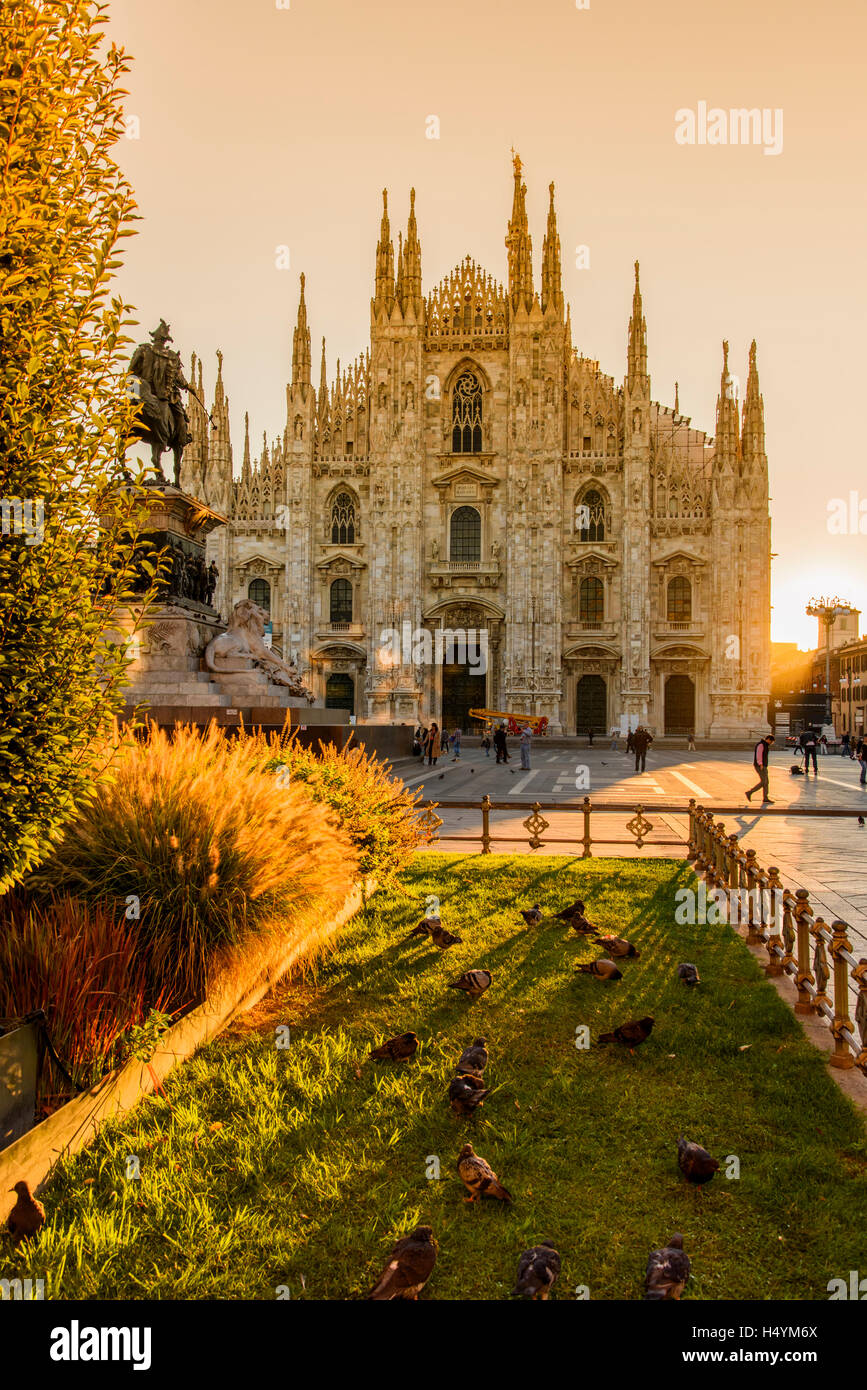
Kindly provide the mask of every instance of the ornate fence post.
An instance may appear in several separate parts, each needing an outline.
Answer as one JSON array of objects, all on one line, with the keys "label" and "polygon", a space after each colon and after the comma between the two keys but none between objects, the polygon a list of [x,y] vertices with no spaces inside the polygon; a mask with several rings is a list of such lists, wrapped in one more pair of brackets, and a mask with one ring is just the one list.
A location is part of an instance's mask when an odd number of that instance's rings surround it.
[{"label": "ornate fence post", "polygon": [[815,1002],[806,985],[815,985],[815,979],[810,967],[810,927],[806,919],[811,915],[810,910],[808,891],[804,889],[797,889],[795,897],[795,906],[794,910],[797,941],[797,967],[796,982],[798,990],[798,1000],[795,1005],[795,1012],[804,1015],[815,1013]]},{"label": "ornate fence post", "polygon": [[832,939],[830,947],[833,964],[834,990],[834,1016],[831,1028],[835,1043],[834,1052],[830,1058],[830,1064],[839,1069],[850,1069],[854,1067],[854,1061],[849,1044],[844,1036],[844,1031],[853,1032],[853,1026],[849,1014],[849,967],[843,955],[844,951],[851,954],[851,943],[846,935],[847,924],[836,919],[831,925]]},{"label": "ornate fence post", "polygon": [[482,845],[481,854],[491,854],[490,821],[490,812],[492,808],[490,797],[486,794],[483,798],[481,803],[482,819],[482,836],[481,834]]},{"label": "ornate fence post", "polygon": [[867,958],[862,957],[852,971],[852,979],[857,983],[859,990],[856,1006],[855,1021],[859,1032],[861,1049],[855,1060],[855,1065],[867,1076]]},{"label": "ornate fence post", "polygon": [[714,875],[716,884],[722,887],[727,885],[728,877],[725,859],[725,828],[723,822],[718,822],[715,828],[712,847],[713,853]]},{"label": "ornate fence post", "polygon": [[759,885],[759,870],[756,860],[756,851],[751,848],[746,850],[745,874],[748,905],[748,922],[747,943],[752,945],[763,944],[763,939],[757,928],[756,913],[756,891]]},{"label": "ornate fence post", "polygon": [[[784,948],[784,955],[782,961],[782,967],[785,973],[791,973],[788,967],[793,966],[797,972],[797,961],[794,952],[796,941],[796,934],[792,910],[796,900],[789,890],[784,889],[782,895],[782,936]],[[801,987],[799,986],[799,1000],[801,996]]]},{"label": "ornate fence post", "polygon": [[707,886],[712,889],[715,885],[714,831],[713,820],[713,814],[706,810],[704,824],[703,859],[703,865]]},{"label": "ornate fence post", "polygon": [[694,870],[700,876],[704,870],[703,841],[705,812],[702,806],[695,807],[694,824]]},{"label": "ornate fence post", "polygon": [[729,891],[734,890],[736,895],[739,885],[739,873],[740,853],[737,835],[733,833],[728,836],[728,883]]},{"label": "ornate fence post", "polygon": [[782,899],[783,891],[777,866],[769,866],[767,873],[767,884],[769,896],[769,932],[767,944],[768,960],[765,970],[767,976],[778,976],[784,973],[782,954],[777,956],[777,948],[782,953],[785,948],[780,929],[782,916]]},{"label": "ornate fence post", "polygon": [[582,858],[592,857],[591,816],[592,806],[590,796],[585,796],[582,806],[583,816],[583,851]]},{"label": "ornate fence post", "polygon": [[812,968],[817,993],[813,1001],[815,1011],[820,1011],[822,1005],[831,1010],[832,1002],[827,993],[827,986],[830,979],[831,973],[827,958],[826,945],[823,934],[827,929],[827,923],[820,917],[815,917],[810,931],[814,944]]},{"label": "ornate fence post", "polygon": [[697,857],[697,835],[696,812],[696,803],[694,798],[690,798],[689,803],[689,831],[687,861],[692,863]]}]

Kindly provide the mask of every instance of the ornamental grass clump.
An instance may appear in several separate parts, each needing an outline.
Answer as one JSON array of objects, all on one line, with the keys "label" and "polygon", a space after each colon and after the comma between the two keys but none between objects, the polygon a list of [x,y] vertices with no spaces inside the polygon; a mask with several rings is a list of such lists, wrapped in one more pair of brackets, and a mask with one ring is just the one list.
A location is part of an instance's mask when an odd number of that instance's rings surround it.
[{"label": "ornamental grass clump", "polygon": [[[42,1008],[48,1035],[63,1064],[78,1084],[86,1088],[124,1059],[123,1035],[146,1018],[152,1007],[162,1007],[164,999],[150,989],[146,962],[139,956],[123,911],[112,911],[103,905],[82,903],[66,895],[36,901],[20,888],[0,898],[0,1018],[17,1019]],[[48,1106],[60,1093],[68,1097],[71,1088],[47,1056],[40,1089],[42,1102]]]},{"label": "ornamental grass clump", "polygon": [[361,873],[376,876],[381,884],[394,879],[409,863],[415,850],[429,839],[429,832],[421,823],[416,803],[423,793],[409,791],[391,777],[389,765],[359,746],[340,749],[330,743],[315,752],[279,735],[269,741],[270,754],[266,767],[278,773],[284,766],[292,783],[302,783],[314,799],[333,808],[358,852]]},{"label": "ornamental grass clump", "polygon": [[196,1002],[204,996],[217,971],[256,937],[287,932],[297,914],[311,908],[331,914],[343,901],[358,876],[358,855],[331,811],[315,803],[300,781],[287,785],[263,771],[250,739],[231,740],[213,723],[205,734],[179,726],[170,737],[150,724],[145,738],[132,746],[95,790],[94,798],[66,830],[57,849],[30,879],[31,888],[69,892],[83,900],[123,907],[137,951],[146,959],[152,989],[162,989]]}]

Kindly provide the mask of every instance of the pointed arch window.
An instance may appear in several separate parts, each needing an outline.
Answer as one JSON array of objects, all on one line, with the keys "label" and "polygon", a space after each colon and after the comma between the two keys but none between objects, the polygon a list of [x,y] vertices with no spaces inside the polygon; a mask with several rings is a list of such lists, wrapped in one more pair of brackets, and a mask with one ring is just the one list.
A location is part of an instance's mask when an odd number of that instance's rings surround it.
[{"label": "pointed arch window", "polygon": [[672,622],[690,622],[692,615],[692,606],[691,583],[686,577],[678,576],[670,580],[667,589],[667,621]]},{"label": "pointed arch window", "polygon": [[576,499],[575,512],[575,533],[580,541],[602,542],[605,538],[608,518],[605,501],[600,492],[595,489],[591,489]]},{"label": "pointed arch window", "polygon": [[355,503],[352,495],[346,492],[340,492],[333,500],[331,512],[331,544],[354,544],[356,532],[356,518]]},{"label": "pointed arch window", "polygon": [[478,378],[473,371],[465,371],[458,377],[453,390],[452,412],[453,416],[452,452],[466,454],[482,452],[482,389]]},{"label": "pointed arch window", "polygon": [[349,580],[342,578],[337,578],[330,586],[330,623],[352,622],[353,614],[353,603],[352,586]]},{"label": "pointed arch window", "polygon": [[450,561],[479,562],[481,557],[481,516],[476,508],[464,506],[459,508],[452,514],[450,526]]}]

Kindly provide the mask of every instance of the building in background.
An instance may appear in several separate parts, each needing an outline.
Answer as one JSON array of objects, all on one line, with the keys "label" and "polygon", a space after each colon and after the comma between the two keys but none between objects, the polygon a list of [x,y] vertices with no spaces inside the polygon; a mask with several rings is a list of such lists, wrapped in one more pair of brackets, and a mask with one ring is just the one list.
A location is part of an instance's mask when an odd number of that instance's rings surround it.
[{"label": "building in background", "polygon": [[[346,707],[363,720],[473,725],[467,713],[475,705],[547,716],[552,732],[602,731],[619,722],[641,722],[661,733],[739,740],[765,731],[770,684],[770,531],[763,409],[754,342],[742,407],[724,343],[714,439],[692,425],[689,417],[652,399],[645,318],[637,262],[623,378],[618,382],[573,346],[572,316],[564,299],[553,183],[537,282],[520,160],[516,156],[505,287],[468,257],[425,296],[414,192],[396,258],[386,194],[376,255],[368,351],[329,381],[323,339],[318,389],[314,388],[305,286],[302,278],[283,431],[253,458],[248,427],[236,479],[220,355],[211,433],[203,412],[192,402],[194,439],[185,452],[182,483],[232,519],[209,543],[220,568],[222,611],[247,595],[270,611],[275,649],[296,657],[304,679],[328,705]],[[487,648],[486,671],[470,660],[440,664],[426,660],[419,636],[441,629],[467,633],[469,650]],[[406,633],[397,655],[384,635]]]}]

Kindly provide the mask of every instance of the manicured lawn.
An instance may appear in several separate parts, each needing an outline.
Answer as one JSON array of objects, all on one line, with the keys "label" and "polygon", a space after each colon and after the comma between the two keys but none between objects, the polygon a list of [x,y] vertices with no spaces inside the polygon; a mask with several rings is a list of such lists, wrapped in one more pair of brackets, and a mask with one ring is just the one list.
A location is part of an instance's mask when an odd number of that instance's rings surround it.
[{"label": "manicured lawn", "polygon": [[[272,1298],[285,1285],[293,1298],[346,1299],[366,1294],[395,1238],[421,1221],[434,1226],[440,1257],[424,1298],[481,1300],[507,1297],[521,1249],[550,1237],[562,1254],[563,1272],[553,1297],[570,1298],[583,1285],[594,1299],[638,1299],[648,1250],[680,1229],[694,1266],[687,1299],[827,1299],[826,1284],[867,1263],[867,1146],[861,1121],[826,1074],[826,1066],[738,938],[726,927],[675,925],[674,892],[692,878],[682,862],[425,855],[403,877],[404,890],[379,897],[343,931],[337,950],[309,977],[284,986],[241,1027],[203,1051],[168,1084],[168,1099],[152,1098],[59,1172],[43,1196],[50,1220],[31,1254],[3,1255],[0,1273],[45,1277],[47,1298]],[[623,963],[624,981],[607,985],[573,971],[600,951],[559,924],[527,929],[517,911],[537,901],[554,909],[580,895],[599,926],[635,941],[642,959]],[[492,1095],[474,1118],[455,1117],[444,1098],[460,1050],[480,1034],[489,1040]],[[466,1205],[454,1160],[468,1138],[514,1195],[514,1207]],[[657,1018],[652,1037],[631,1056],[619,1047],[576,1049],[576,1026],[588,1024],[592,1035],[647,1012]],[[675,1165],[679,1131],[708,1147],[724,1166],[702,1195],[687,1186]],[[405,941],[430,892],[440,896],[443,923],[465,940],[442,955],[423,940]],[[369,1046],[408,1028],[418,1032],[422,1049],[408,1062],[382,1065],[364,1060]],[[493,970],[492,989],[474,1004],[445,984],[473,965]],[[704,983],[688,991],[674,975],[681,959],[697,963]],[[125,1180],[127,1154],[140,1156],[141,1180]],[[728,1155],[740,1160],[739,1180],[724,1177]],[[278,1026],[289,1026],[289,1048],[276,1047]],[[436,1157],[442,1178],[428,1179]]]}]

